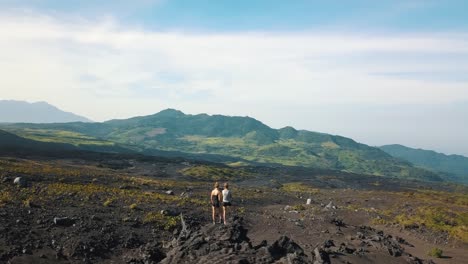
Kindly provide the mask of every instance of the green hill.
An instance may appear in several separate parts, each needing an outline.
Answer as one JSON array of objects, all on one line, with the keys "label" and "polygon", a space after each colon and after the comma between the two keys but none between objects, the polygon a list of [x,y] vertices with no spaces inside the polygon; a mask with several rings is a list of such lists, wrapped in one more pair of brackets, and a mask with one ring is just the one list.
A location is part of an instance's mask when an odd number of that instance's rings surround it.
[{"label": "green hill", "polygon": [[7,131],[0,130],[0,153],[13,152],[21,152],[31,150],[33,149],[39,151],[65,151],[78,150],[75,146],[69,144],[59,143],[54,143],[42,142],[29,139],[23,138],[14,134],[6,132]]},{"label": "green hill", "polygon": [[[2,128],[25,137],[33,137],[37,140],[44,140],[79,145],[79,138],[86,142],[92,142],[98,144],[116,144],[132,150],[147,154],[160,154],[160,151],[182,153],[194,156],[200,156],[208,160],[212,157],[219,161],[225,156],[227,162],[233,162],[233,158],[253,163],[276,164],[338,170],[355,173],[395,177],[440,181],[441,179],[437,174],[420,168],[416,168],[408,162],[393,157],[379,149],[358,143],[348,138],[286,127],[281,129],[273,129],[255,119],[248,117],[236,117],[217,115],[210,116],[206,114],[188,115],[176,110],[168,109],[153,115],[120,120],[113,120],[101,123],[27,124],[4,125]],[[73,136],[66,138],[67,133]],[[37,136],[37,130],[42,137]]]},{"label": "green hill", "polygon": [[400,145],[388,145],[380,147],[380,148],[392,156],[406,160],[418,166],[439,172],[444,173],[453,180],[465,183],[468,183],[468,158],[460,155],[447,155],[430,150],[416,149],[411,148]]}]

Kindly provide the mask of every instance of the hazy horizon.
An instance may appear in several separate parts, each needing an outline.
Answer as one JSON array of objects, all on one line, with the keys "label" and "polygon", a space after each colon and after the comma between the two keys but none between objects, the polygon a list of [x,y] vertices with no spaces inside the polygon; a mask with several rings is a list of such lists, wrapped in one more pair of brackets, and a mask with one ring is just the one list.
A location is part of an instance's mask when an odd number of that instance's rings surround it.
[{"label": "hazy horizon", "polygon": [[1,98],[6,100],[45,101],[59,108],[97,121],[153,114],[167,108],[174,108],[189,114],[205,113],[253,117],[274,128],[286,126],[344,136],[369,145],[401,144],[406,146],[468,156],[468,124],[465,120],[468,115],[468,21],[464,12],[468,7],[465,1],[356,1],[352,3],[309,1],[286,2],[278,1],[240,1],[232,2],[155,0],[125,1],[76,1],[30,0],[20,2],[0,0],[0,44]]}]

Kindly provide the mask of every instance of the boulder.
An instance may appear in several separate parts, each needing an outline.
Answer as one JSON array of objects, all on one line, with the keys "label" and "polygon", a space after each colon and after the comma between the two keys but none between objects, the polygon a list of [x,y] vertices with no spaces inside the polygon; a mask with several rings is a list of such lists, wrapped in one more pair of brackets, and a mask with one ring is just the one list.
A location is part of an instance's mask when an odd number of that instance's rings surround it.
[{"label": "boulder", "polygon": [[6,183],[11,181],[11,178],[7,176],[3,176],[5,177],[1,177],[0,180],[1,183]]},{"label": "boulder", "polygon": [[58,218],[60,217],[55,217],[53,220],[54,224],[58,226],[73,226],[71,225],[75,224],[75,220],[67,217]]},{"label": "boulder", "polygon": [[325,209],[336,209],[336,205],[335,207],[332,202],[331,200],[325,207]]},{"label": "boulder", "polygon": [[295,253],[301,255],[305,254],[301,247],[290,239],[289,237],[285,236],[281,236],[278,240],[273,243],[268,249],[271,254],[275,259],[279,259],[281,257],[291,253]]},{"label": "boulder", "polygon": [[13,182],[13,183],[19,187],[23,188],[28,186],[27,185],[26,179],[25,179],[22,177],[16,177]]},{"label": "boulder", "polygon": [[330,259],[329,254],[325,252],[325,251],[320,248],[315,248],[313,253],[314,255],[314,260],[313,264],[329,264],[331,263]]},{"label": "boulder", "polygon": [[335,225],[336,226],[341,227],[345,227],[346,225],[343,221],[343,220],[338,218],[334,218],[329,222]]},{"label": "boulder", "polygon": [[326,248],[334,247],[335,245],[333,240],[327,240],[323,243],[323,247]]},{"label": "boulder", "polygon": [[174,209],[164,209],[160,211],[161,216],[162,215],[171,216],[176,216],[180,215],[180,212],[178,210]]}]

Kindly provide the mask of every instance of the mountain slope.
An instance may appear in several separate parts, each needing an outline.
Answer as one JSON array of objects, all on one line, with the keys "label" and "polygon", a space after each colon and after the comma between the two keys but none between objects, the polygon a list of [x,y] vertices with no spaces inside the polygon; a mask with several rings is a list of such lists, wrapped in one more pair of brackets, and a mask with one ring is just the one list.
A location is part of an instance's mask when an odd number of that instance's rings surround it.
[{"label": "mountain slope", "polygon": [[18,123],[22,122],[27,123],[54,123],[77,122],[91,122],[91,120],[81,116],[79,116],[69,112],[65,112],[45,102],[30,103],[22,101],[4,100],[0,100],[0,123]]},{"label": "mountain slope", "polygon": [[415,149],[400,145],[387,145],[380,147],[383,150],[392,156],[406,160],[416,165],[436,171],[447,173],[455,177],[462,182],[468,183],[468,158],[460,155],[447,155],[429,150]]},{"label": "mountain slope", "polygon": [[[406,178],[412,178],[437,181],[442,179],[437,175],[424,169],[416,168],[409,163],[393,157],[379,149],[358,143],[348,138],[286,127],[281,129],[272,129],[259,121],[249,117],[236,117],[216,115],[211,116],[206,114],[188,115],[176,110],[168,109],[153,115],[120,120],[113,120],[102,123],[37,124],[22,124],[3,126],[6,130],[26,136],[48,133],[47,135],[56,134],[77,133],[94,139],[114,142],[140,152],[148,154],[155,154],[159,151],[183,152],[192,155],[201,155],[214,154],[218,157],[222,156],[234,158],[255,163],[276,164],[338,170],[355,173]],[[62,138],[60,142],[67,143],[67,138]],[[47,140],[55,140],[53,136]]]},{"label": "mountain slope", "polygon": [[36,141],[29,139],[23,138],[11,133],[5,132],[7,131],[0,130],[0,153],[8,152],[23,151],[33,150],[38,151],[62,151],[77,150],[77,148],[73,146],[68,144],[58,143],[52,143]]}]

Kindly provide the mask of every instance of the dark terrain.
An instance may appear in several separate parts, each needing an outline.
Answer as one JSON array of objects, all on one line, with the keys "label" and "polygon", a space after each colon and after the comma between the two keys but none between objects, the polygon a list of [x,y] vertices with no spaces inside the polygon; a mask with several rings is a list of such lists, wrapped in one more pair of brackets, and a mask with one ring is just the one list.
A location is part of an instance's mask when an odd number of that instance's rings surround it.
[{"label": "dark terrain", "polygon": [[[295,167],[230,167],[220,164],[183,159],[96,153],[72,150],[61,157],[56,153],[30,153],[2,150],[0,164],[0,263],[281,263],[468,263],[468,209],[467,188],[445,183],[432,183]],[[211,224],[211,208],[207,199],[214,180],[231,182],[234,202],[227,226]],[[436,247],[443,250],[442,258],[435,258],[427,254]],[[16,177],[23,178],[18,184],[13,183]],[[311,205],[305,205],[308,198],[312,200]]]}]

